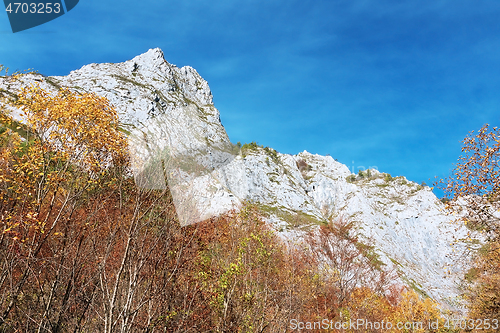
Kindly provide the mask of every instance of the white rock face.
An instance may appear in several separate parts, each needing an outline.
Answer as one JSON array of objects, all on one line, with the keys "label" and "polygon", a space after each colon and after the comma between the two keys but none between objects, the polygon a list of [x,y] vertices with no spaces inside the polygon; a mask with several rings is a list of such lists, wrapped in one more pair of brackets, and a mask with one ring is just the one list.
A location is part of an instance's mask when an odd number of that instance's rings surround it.
[{"label": "white rock face", "polygon": [[164,170],[182,224],[190,224],[239,207],[244,200],[258,203],[269,215],[268,219],[283,237],[300,237],[302,228],[316,227],[315,223],[342,216],[357,221],[362,236],[373,242],[387,264],[397,267],[409,284],[445,304],[454,305],[458,293],[456,285],[464,269],[453,260],[464,249],[453,245],[454,239],[466,236],[467,230],[455,223],[455,218],[446,214],[443,205],[428,187],[422,187],[401,177],[393,179],[373,169],[363,177],[352,175],[347,167],[328,156],[313,155],[305,151],[296,155],[280,154],[271,149],[257,148],[240,150],[231,144],[212,101],[212,94],[206,81],[190,66],[180,68],[166,62],[160,49],[153,49],[126,62],[115,64],[89,64],[63,77],[45,77],[35,74],[27,75],[16,81],[0,77],[0,89],[14,93],[23,85],[37,83],[46,89],[56,91],[58,86],[65,86],[80,92],[93,92],[109,99],[118,111],[124,125],[130,132],[130,143],[138,185],[153,188],[165,188]]}]

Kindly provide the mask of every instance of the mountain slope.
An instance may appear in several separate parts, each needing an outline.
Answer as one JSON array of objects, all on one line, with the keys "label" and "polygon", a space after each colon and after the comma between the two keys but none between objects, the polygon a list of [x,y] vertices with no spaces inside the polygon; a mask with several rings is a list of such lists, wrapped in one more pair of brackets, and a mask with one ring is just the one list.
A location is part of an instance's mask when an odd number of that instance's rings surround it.
[{"label": "mountain slope", "polygon": [[130,149],[134,163],[134,172],[138,186],[163,189],[168,181],[180,219],[183,224],[190,224],[239,207],[244,200],[258,204],[269,221],[283,237],[299,239],[304,232],[331,218],[342,216],[356,221],[360,232],[366,239],[373,242],[387,264],[400,270],[408,284],[421,292],[447,304],[453,305],[458,294],[456,285],[464,269],[454,260],[464,248],[452,245],[455,238],[465,236],[468,230],[455,224],[455,219],[444,212],[444,206],[428,187],[423,187],[402,177],[393,178],[376,170],[365,171],[362,175],[353,175],[347,167],[328,156],[313,155],[305,151],[296,155],[281,154],[270,148],[248,145],[240,149],[231,143],[220,121],[218,110],[213,105],[212,94],[206,81],[190,66],[180,68],[165,61],[161,50],[153,49],[126,62],[115,64],[90,64],[72,72],[67,76],[47,77],[37,74],[24,75],[17,80],[0,78],[0,88],[4,94],[14,94],[25,84],[36,83],[53,92],[63,86],[81,92],[93,92],[109,99],[118,111],[130,139]]}]

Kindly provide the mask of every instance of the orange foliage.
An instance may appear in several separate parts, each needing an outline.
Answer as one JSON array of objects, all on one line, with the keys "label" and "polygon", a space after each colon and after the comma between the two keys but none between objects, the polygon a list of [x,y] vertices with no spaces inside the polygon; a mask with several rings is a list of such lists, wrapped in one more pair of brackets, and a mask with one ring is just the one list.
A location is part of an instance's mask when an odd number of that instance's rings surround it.
[{"label": "orange foliage", "polygon": [[[462,151],[465,155],[460,157],[451,177],[440,183],[452,200],[448,202],[448,208],[461,211],[463,215],[462,220],[470,230],[469,234],[479,231],[487,242],[482,248],[472,247],[470,253],[473,262],[473,266],[466,276],[465,297],[469,303],[470,314],[471,319],[479,319],[500,320],[500,258],[499,254],[500,242],[500,191],[500,128],[485,125],[476,133],[472,132],[464,139]],[[465,245],[471,245],[467,241]]]}]

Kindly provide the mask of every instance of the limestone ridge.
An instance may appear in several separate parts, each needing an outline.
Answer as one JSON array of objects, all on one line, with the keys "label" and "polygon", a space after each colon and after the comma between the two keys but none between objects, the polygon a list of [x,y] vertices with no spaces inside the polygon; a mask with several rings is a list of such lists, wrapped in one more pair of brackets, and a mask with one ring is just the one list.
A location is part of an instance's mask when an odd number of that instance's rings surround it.
[{"label": "limestone ridge", "polygon": [[219,112],[214,106],[208,83],[191,67],[178,67],[167,62],[160,49],[153,49],[124,63],[89,64],[65,76],[47,77],[37,74],[29,74],[15,81],[0,77],[0,89],[15,93],[23,84],[36,83],[46,89],[55,91],[62,85],[81,92],[94,92],[109,99],[118,111],[129,134],[129,143],[137,185],[152,188],[164,188],[168,182],[181,223],[190,224],[239,207],[244,200],[256,203],[283,238],[299,239],[304,231],[316,227],[318,222],[341,216],[357,221],[360,231],[366,239],[372,240],[387,264],[397,268],[408,284],[422,293],[453,306],[458,293],[456,284],[463,271],[453,260],[463,249],[452,244],[455,237],[464,236],[468,231],[454,223],[454,218],[446,214],[444,207],[428,187],[423,187],[402,177],[393,178],[376,170],[365,171],[362,175],[353,175],[348,168],[331,157],[311,154],[305,151],[296,155],[281,154],[271,149],[251,146],[241,150],[231,143],[220,121]]}]

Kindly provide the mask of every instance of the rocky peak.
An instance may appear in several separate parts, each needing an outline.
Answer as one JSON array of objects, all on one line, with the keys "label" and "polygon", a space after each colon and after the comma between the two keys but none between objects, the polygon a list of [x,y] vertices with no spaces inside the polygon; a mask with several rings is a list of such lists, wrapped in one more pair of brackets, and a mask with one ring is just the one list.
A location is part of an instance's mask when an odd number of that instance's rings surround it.
[{"label": "rocky peak", "polygon": [[163,71],[165,74],[169,69],[171,67],[176,67],[175,65],[171,65],[165,60],[163,51],[159,48],[155,48],[147,50],[148,51],[135,57],[131,60],[129,62],[134,64],[134,68],[131,70],[139,69],[140,67]]}]

